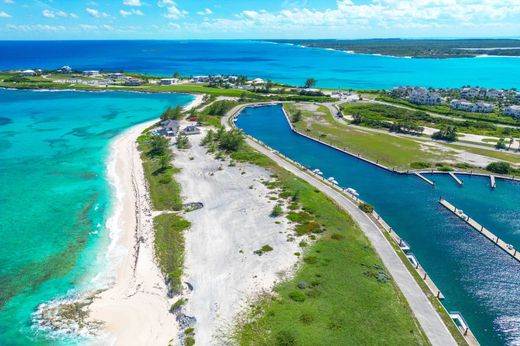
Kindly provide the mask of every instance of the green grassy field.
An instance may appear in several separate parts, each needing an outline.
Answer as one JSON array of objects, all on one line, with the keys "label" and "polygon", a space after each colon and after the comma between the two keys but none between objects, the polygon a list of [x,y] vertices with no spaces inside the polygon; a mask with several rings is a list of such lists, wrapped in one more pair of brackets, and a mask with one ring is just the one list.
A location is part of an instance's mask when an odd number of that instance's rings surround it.
[{"label": "green grassy field", "polygon": [[[435,145],[445,147],[444,152],[436,147],[425,146],[429,143],[424,139],[414,139],[399,137],[389,134],[366,131],[338,123],[332,117],[329,112],[324,115],[313,112],[302,112],[303,116],[301,121],[293,124],[297,130],[331,144],[380,163],[388,167],[406,170],[416,168],[416,163],[421,162],[430,163],[432,167],[436,164],[448,161],[461,161],[456,156],[457,152],[449,149],[461,150],[489,157],[493,159],[506,161],[516,165],[520,164],[520,156],[508,153],[469,147],[448,143],[437,143]],[[295,110],[295,105],[285,104],[286,110],[292,115]],[[476,166],[468,169],[476,170]]]},{"label": "green grassy field", "polygon": [[[297,196],[297,203],[319,226],[320,234],[315,242],[301,249],[303,261],[294,278],[275,287],[275,295],[264,296],[253,304],[250,312],[241,318],[233,337],[241,345],[421,345],[430,344],[412,314],[407,303],[369,242],[350,216],[312,186],[280,168],[269,159],[246,146],[230,156],[237,161],[247,161],[268,168],[276,175],[277,185],[285,196]],[[289,217],[295,220],[295,214]]]},{"label": "green grassy field", "polygon": [[[303,116],[301,121],[294,124],[296,129],[311,136],[315,137],[356,154],[360,154],[364,157],[380,163],[389,167],[394,167],[398,169],[411,169],[410,163],[426,161],[431,163],[438,162],[451,158],[450,154],[445,154],[439,153],[434,150],[425,151],[421,150],[421,143],[415,140],[397,137],[389,134],[372,132],[360,130],[336,123],[328,111],[323,115],[317,115],[312,112],[303,112]],[[295,110],[289,105],[285,105],[287,110],[291,115]]]}]

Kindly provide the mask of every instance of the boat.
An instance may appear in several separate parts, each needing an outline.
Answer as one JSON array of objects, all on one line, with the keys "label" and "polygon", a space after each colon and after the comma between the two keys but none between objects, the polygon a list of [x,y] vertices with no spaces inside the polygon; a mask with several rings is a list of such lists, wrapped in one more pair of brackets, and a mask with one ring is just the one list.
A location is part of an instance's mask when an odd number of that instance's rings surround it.
[{"label": "boat", "polygon": [[509,250],[513,251],[515,249],[513,245],[511,244],[506,244],[506,246]]},{"label": "boat", "polygon": [[323,175],[323,174],[319,169],[315,169],[313,170],[312,171],[312,172],[319,175]]},{"label": "boat", "polygon": [[359,193],[354,189],[349,187],[350,188],[345,189],[346,192],[351,194],[357,197],[359,197]]}]

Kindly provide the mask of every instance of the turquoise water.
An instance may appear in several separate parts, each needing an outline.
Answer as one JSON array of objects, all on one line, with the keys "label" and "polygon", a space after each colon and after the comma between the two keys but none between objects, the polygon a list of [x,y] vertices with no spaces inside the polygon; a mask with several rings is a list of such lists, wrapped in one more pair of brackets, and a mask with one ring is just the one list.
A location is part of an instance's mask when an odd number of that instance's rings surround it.
[{"label": "turquoise water", "polygon": [[104,251],[108,233],[104,226],[110,207],[110,193],[105,175],[107,150],[110,140],[130,126],[155,118],[168,106],[182,105],[191,101],[193,96],[165,94],[158,95],[117,92],[41,92],[0,90],[0,206],[0,237],[2,241],[0,256],[0,345],[47,344],[46,334],[33,329],[30,316],[38,304],[72,293],[78,286],[89,285],[85,280],[100,250]]},{"label": "turquoise water", "polygon": [[442,196],[509,243],[520,249],[520,183],[498,180],[496,190],[490,190],[488,178],[460,176],[464,181],[464,186],[460,188],[451,177],[444,175],[429,176],[437,184],[433,188],[416,177],[390,173],[340,152],[310,140],[291,131],[279,106],[268,106],[257,108],[248,108],[240,114],[236,125],[249,134],[296,161],[323,171],[326,177],[334,176],[342,187],[353,187],[359,192],[361,198],[374,205],[382,217],[410,244],[412,251],[446,297],[443,303],[449,311],[460,310],[482,345],[518,345],[520,341],[520,264],[441,206],[437,200]]},{"label": "turquoise water", "polygon": [[309,48],[255,41],[159,41],[0,41],[0,69],[27,68],[57,68],[67,64],[78,69],[102,69],[116,71],[122,70],[169,76],[178,70],[182,75],[236,74],[265,78],[294,85],[302,85],[308,77],[317,78],[319,87],[371,89],[387,89],[399,85],[409,85],[443,87],[459,87],[466,85],[507,88],[520,87],[520,58],[495,58],[421,59],[409,59],[347,53],[322,49]]}]

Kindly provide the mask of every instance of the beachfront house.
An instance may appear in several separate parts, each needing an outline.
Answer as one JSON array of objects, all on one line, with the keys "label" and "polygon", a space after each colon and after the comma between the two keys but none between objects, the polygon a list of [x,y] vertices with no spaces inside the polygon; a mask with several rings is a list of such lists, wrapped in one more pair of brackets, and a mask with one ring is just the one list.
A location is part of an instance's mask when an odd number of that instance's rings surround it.
[{"label": "beachfront house", "polygon": [[466,88],[462,88],[460,93],[462,98],[475,98],[479,96],[480,94],[480,88],[476,88],[464,87]]},{"label": "beachfront house", "polygon": [[58,73],[65,74],[69,74],[73,72],[72,68],[69,66],[63,66],[57,70]]},{"label": "beachfront house", "polygon": [[87,71],[83,71],[83,75],[89,77],[97,77],[101,75],[100,72],[101,71],[95,70],[85,70]]},{"label": "beachfront house", "polygon": [[126,77],[125,83],[124,84],[128,86],[139,86],[143,84],[144,82],[144,81],[138,78],[132,77]]},{"label": "beachfront house", "polygon": [[510,105],[512,106],[505,107],[503,111],[503,114],[507,116],[511,116],[516,119],[520,119],[520,105]]},{"label": "beachfront house", "polygon": [[161,123],[161,124],[163,131],[162,131],[166,136],[171,137],[176,136],[179,131],[180,126],[178,121],[174,120],[166,120]]},{"label": "beachfront house", "polygon": [[191,135],[200,134],[200,130],[197,126],[191,125],[187,126],[184,128],[183,133],[187,135]]},{"label": "beachfront house", "polygon": [[474,112],[489,113],[494,111],[495,107],[493,104],[482,102],[473,103],[465,100],[459,100],[455,99],[450,102],[450,107],[451,109],[464,111],[470,112]]},{"label": "beachfront house", "polygon": [[209,82],[210,79],[209,76],[196,76],[192,77],[191,81],[195,83],[205,83]]},{"label": "beachfront house", "polygon": [[179,79],[177,78],[161,78],[159,82],[160,85],[174,85],[179,83]]},{"label": "beachfront house", "polygon": [[21,71],[20,74],[22,76],[36,76],[37,74],[37,72],[33,70],[23,70],[25,71]]},{"label": "beachfront house", "polygon": [[120,80],[125,78],[125,75],[122,73],[111,73],[106,76],[109,78],[115,80]]}]

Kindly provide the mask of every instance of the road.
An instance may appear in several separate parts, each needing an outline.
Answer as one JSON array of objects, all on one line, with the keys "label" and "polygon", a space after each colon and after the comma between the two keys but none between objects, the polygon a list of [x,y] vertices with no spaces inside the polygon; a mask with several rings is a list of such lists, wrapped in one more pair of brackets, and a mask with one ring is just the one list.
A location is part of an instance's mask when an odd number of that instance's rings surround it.
[{"label": "road", "polygon": [[[443,346],[458,345],[419,285],[399,257],[391,245],[374,222],[349,199],[323,182],[307,172],[303,171],[279,156],[269,149],[257,143],[248,137],[246,143],[271,159],[283,168],[317,188],[335,202],[353,218],[370,241],[401,291],[407,300],[410,307],[433,346]],[[224,126],[230,129],[229,119],[248,105],[242,105],[231,109],[221,121]]]}]

